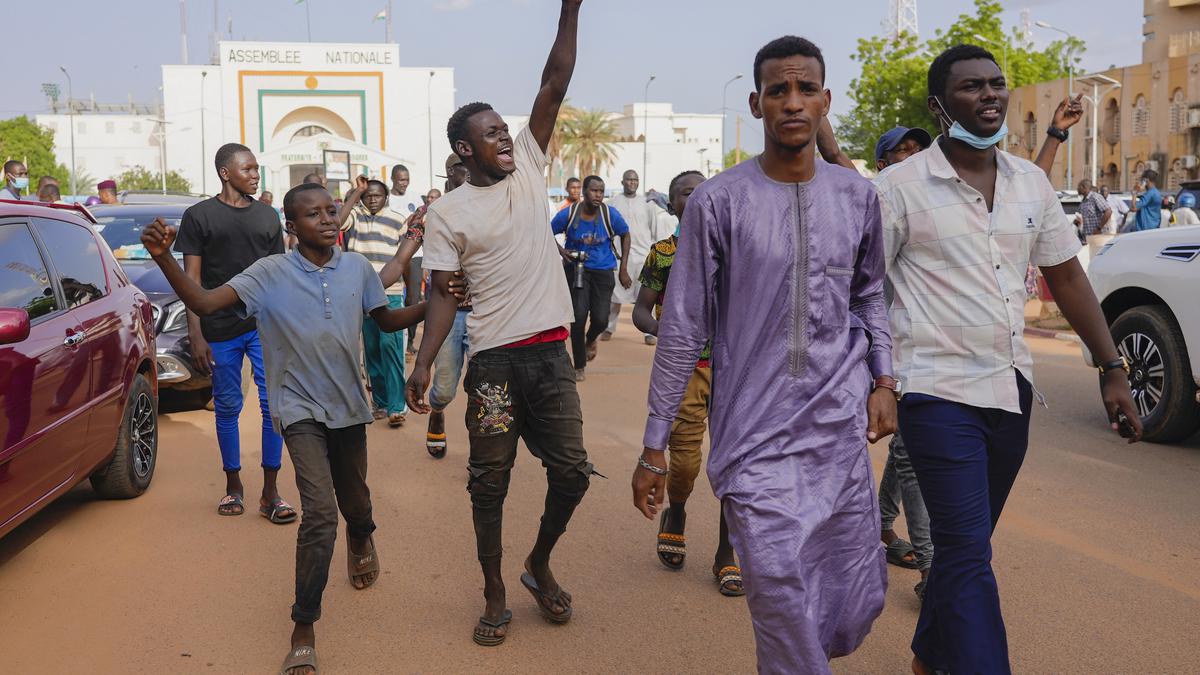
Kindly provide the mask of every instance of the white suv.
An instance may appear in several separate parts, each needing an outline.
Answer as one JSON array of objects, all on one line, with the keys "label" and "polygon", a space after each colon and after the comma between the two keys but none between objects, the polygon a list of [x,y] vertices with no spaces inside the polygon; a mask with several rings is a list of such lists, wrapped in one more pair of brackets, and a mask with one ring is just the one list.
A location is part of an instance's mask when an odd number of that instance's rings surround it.
[{"label": "white suv", "polygon": [[[1131,364],[1130,382],[1145,430],[1144,439],[1157,442],[1173,442],[1187,439],[1200,428],[1200,226],[1170,228],[1120,235],[1104,246],[1093,259],[1088,270],[1089,278],[1102,307],[1118,350]],[[1094,360],[1085,348],[1084,358],[1091,364]]]}]

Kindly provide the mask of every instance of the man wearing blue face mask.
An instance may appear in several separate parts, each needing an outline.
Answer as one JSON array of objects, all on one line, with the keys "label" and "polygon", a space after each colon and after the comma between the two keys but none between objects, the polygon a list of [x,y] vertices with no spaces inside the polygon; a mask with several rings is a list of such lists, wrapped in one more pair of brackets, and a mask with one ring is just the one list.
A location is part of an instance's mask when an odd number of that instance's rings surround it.
[{"label": "man wearing blue face mask", "polygon": [[21,200],[21,192],[28,189],[29,181],[27,168],[21,161],[9,159],[3,166],[5,184],[0,189],[0,199],[11,200]]},{"label": "man wearing blue face mask", "polygon": [[934,557],[912,646],[914,673],[1010,673],[1007,643],[989,541],[1027,450],[1034,390],[1031,353],[1023,338],[1024,278],[1028,263],[1038,265],[1065,315],[1094,356],[1102,378],[1102,397],[1110,423],[1133,441],[1141,436],[1141,424],[1130,394],[1125,363],[1118,355],[1096,298],[1076,255],[1081,245],[1044,172],[1037,165],[997,149],[1007,132],[1004,121],[1009,97],[1004,76],[989,51],[973,45],[957,45],[938,55],[929,69],[927,106],[943,131],[930,148],[881,173],[877,181],[882,217],[887,280],[895,295],[890,310],[896,376],[900,381],[899,425],[929,514]]}]

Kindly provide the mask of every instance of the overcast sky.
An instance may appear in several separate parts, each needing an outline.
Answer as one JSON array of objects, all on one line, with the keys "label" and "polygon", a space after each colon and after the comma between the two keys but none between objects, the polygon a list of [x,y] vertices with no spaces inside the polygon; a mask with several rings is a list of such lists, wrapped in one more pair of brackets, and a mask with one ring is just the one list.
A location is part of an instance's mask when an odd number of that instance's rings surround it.
[{"label": "overcast sky", "polygon": [[[733,114],[746,112],[754,52],[770,39],[789,32],[810,38],[824,50],[835,113],[847,111],[846,89],[858,70],[851,58],[857,38],[878,34],[890,0],[585,0],[582,12],[579,61],[569,96],[576,105],[616,110],[640,98],[649,75],[656,75],[649,97],[653,101],[671,101],[679,111],[717,113],[722,107],[722,84],[741,72],[747,77],[729,87],[729,140],[733,140]],[[31,2],[4,2],[5,80],[0,119],[46,110],[41,82],[60,82],[65,97],[67,84],[58,66],[70,69],[77,99],[94,94],[99,102],[155,102],[161,82],[160,64],[180,63],[180,7],[176,0],[123,0],[105,3],[92,0],[58,0],[46,6]],[[559,0],[393,0],[395,37],[400,44],[401,66],[454,66],[459,104],[482,99],[511,114],[527,114],[556,25]],[[1141,60],[1141,0],[1005,0],[1005,22],[1016,26],[1022,8],[1029,7],[1033,18],[1067,29],[1088,43],[1084,70],[1136,64]],[[305,6],[293,0],[218,0],[219,27],[225,40],[230,16],[234,40],[306,41]],[[336,42],[383,42],[385,23],[371,21],[388,0],[310,0],[312,40]],[[214,0],[186,0],[190,63],[208,62],[213,26]],[[918,0],[920,36],[923,40],[973,8],[971,0]],[[756,123],[743,124],[743,144],[751,148],[761,147],[761,131]],[[1044,45],[1059,34],[1035,27],[1035,43]]]}]

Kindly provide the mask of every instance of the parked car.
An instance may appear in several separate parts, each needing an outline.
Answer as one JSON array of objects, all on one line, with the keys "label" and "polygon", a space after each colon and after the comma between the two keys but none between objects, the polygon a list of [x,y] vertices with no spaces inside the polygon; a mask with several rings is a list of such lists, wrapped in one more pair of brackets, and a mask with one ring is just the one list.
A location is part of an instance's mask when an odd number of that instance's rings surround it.
[{"label": "parked car", "polygon": [[[1145,430],[1144,439],[1157,442],[1173,442],[1186,439],[1200,429],[1200,303],[1195,298],[1200,281],[1200,225],[1153,230],[1120,235],[1104,246],[1092,261],[1088,273],[1119,351],[1131,363],[1130,384]],[[1085,359],[1093,364],[1092,356],[1085,350]]]},{"label": "parked car", "polygon": [[1179,199],[1183,194],[1188,193],[1192,194],[1196,200],[1197,204],[1200,204],[1200,180],[1194,181],[1182,181],[1179,188],[1175,194],[1175,201],[1177,205],[1179,203]]},{"label": "parked car", "polygon": [[184,395],[192,406],[201,406],[211,398],[211,378],[194,370],[185,307],[140,242],[141,230],[156,218],[162,218],[167,224],[178,227],[184,212],[189,204],[175,204],[98,206],[93,208],[97,229],[128,276],[148,296],[154,307],[154,327],[157,337],[156,371],[160,388]]},{"label": "parked car", "polygon": [[145,294],[134,286],[92,226],[93,220],[84,207],[0,201],[0,399],[0,537],[87,477],[99,495],[116,498],[132,498],[147,490],[155,470],[158,434],[152,306]]},{"label": "parked car", "polygon": [[206,195],[185,192],[136,190],[128,190],[118,193],[118,201],[122,204],[132,205],[147,204],[182,204],[187,206],[206,199]]}]

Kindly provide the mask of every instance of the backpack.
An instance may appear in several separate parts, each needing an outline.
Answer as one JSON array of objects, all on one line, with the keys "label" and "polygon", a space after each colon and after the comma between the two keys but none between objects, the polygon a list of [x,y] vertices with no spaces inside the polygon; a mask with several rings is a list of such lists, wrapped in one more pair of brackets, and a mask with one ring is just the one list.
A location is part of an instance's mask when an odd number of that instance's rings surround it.
[{"label": "backpack", "polygon": [[[608,242],[616,260],[620,261],[622,257],[615,246],[615,233],[611,224],[611,219],[610,208],[608,204],[602,203],[600,206],[599,213],[608,237]],[[569,207],[567,229],[569,231],[577,226],[580,215],[580,209],[583,202],[577,202]]]}]

